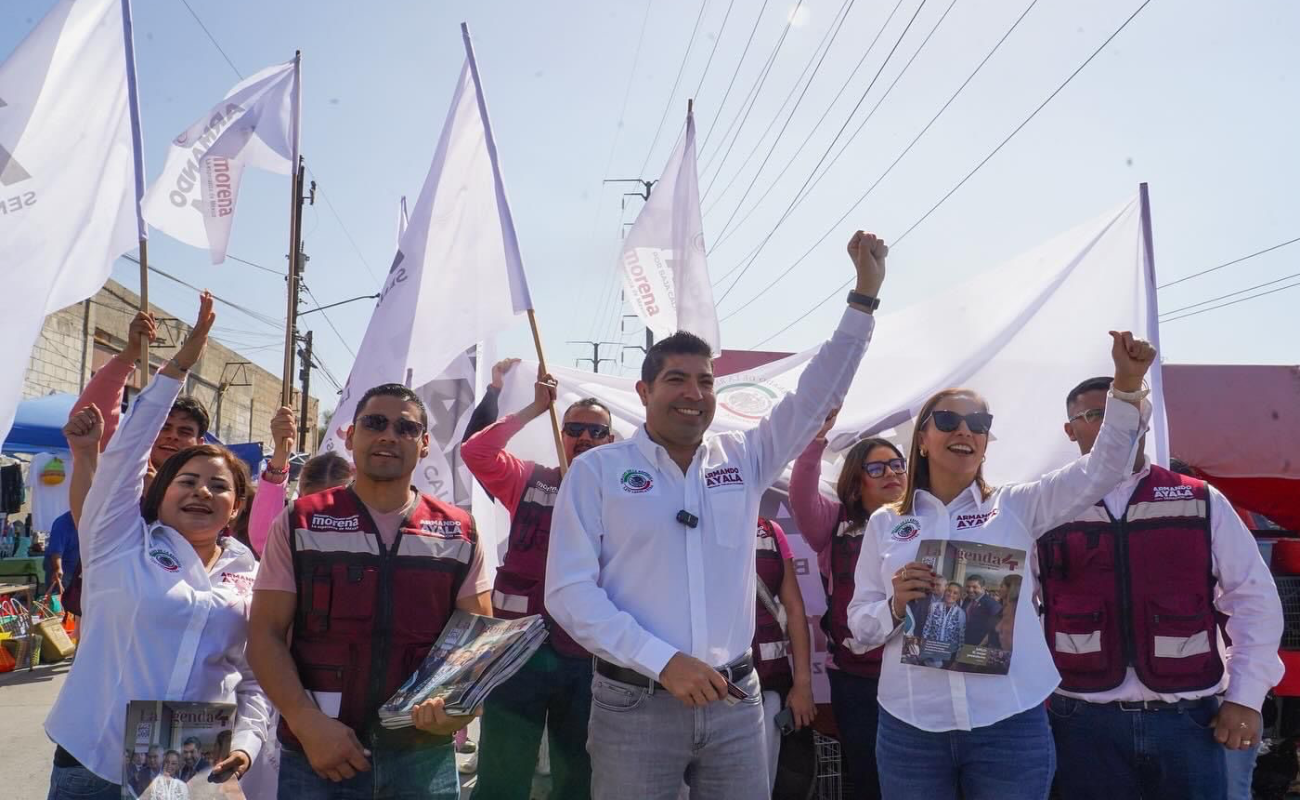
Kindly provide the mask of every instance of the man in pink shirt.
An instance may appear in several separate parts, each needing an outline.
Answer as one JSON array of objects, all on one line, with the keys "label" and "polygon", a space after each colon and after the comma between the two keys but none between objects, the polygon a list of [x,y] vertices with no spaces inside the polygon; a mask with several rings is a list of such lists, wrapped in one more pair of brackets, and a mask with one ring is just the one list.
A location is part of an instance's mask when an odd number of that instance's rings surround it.
[{"label": "man in pink shirt", "polygon": [[[592,672],[591,655],[555,623],[544,609],[544,580],[552,512],[562,475],[559,469],[519,459],[504,450],[510,439],[532,420],[546,413],[555,398],[555,380],[543,374],[537,382],[534,402],[516,414],[508,415],[466,440],[461,449],[463,462],[488,491],[509,510],[511,517],[508,550],[497,573],[492,598],[494,616],[504,619],[542,613],[551,632],[548,640],[520,672],[493,692],[486,701],[482,726],[479,776],[473,800],[528,800],[544,726],[549,732],[554,797],[581,800],[590,796],[590,761],[586,746]],[[573,403],[564,414],[562,434],[567,462],[595,447],[613,441],[610,411],[592,397]]]}]

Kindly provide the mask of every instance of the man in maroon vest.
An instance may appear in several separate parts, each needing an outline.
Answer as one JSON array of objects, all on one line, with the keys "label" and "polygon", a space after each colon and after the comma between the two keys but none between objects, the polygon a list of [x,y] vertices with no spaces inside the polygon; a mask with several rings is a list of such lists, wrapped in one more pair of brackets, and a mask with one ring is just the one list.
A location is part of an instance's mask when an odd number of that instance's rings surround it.
[{"label": "man in maroon vest", "polygon": [[413,727],[389,731],[381,726],[376,711],[419,666],[456,608],[486,615],[491,613],[483,553],[470,515],[413,489],[410,482],[417,463],[428,451],[427,412],[416,394],[400,384],[386,384],[368,390],[359,401],[346,440],[357,468],[354,484],[298,498],[272,526],[259,570],[248,634],[248,661],[281,714],[279,733],[283,748],[278,795],[295,800],[326,798],[458,798],[460,793],[450,735],[470,722],[470,717],[448,717],[439,698],[416,707]]},{"label": "man in maroon vest", "polygon": [[[1253,539],[1227,500],[1207,483],[1152,465],[1139,448],[1132,476],[1085,513],[1041,537],[1037,552],[1046,637],[1062,682],[1048,703],[1058,757],[1057,783],[1063,800],[1140,798],[1179,800],[1220,800],[1226,796],[1225,750],[1247,750],[1261,737],[1260,705],[1284,672],[1276,651],[1282,632],[1282,613],[1276,587]],[[1067,395],[1066,435],[1089,453],[1101,426],[1110,378],[1096,378],[1081,383]]]},{"label": "man in maroon vest", "polygon": [[[544,580],[553,505],[562,477],[560,470],[517,458],[504,450],[510,439],[532,420],[546,414],[555,397],[555,381],[545,374],[536,383],[535,401],[516,414],[508,415],[465,440],[461,450],[462,460],[484,488],[507,508],[511,516],[508,549],[497,572],[492,597],[495,617],[509,618],[541,613],[546,619],[550,638],[518,674],[497,688],[486,702],[482,724],[480,760],[474,800],[528,800],[544,726],[549,734],[553,797],[578,800],[590,797],[590,760],[586,747],[592,673],[591,655],[558,626],[544,609]],[[613,441],[610,412],[592,397],[571,404],[563,416],[562,435],[568,462],[589,449]]]}]

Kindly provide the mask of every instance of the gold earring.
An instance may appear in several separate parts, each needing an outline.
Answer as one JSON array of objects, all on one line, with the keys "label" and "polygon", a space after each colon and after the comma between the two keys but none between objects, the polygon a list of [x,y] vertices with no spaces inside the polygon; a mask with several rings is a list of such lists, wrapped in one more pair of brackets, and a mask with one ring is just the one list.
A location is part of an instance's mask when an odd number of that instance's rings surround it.
[{"label": "gold earring", "polygon": [[928,457],[926,450],[922,449],[921,448],[919,455],[923,458]]}]

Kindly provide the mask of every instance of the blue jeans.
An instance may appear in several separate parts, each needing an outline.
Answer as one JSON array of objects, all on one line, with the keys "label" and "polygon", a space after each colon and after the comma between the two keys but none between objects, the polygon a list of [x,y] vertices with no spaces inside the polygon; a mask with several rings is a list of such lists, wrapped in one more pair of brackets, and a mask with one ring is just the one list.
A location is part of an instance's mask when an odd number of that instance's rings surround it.
[{"label": "blue jeans", "polygon": [[1151,800],[1221,800],[1226,796],[1225,748],[1214,740],[1212,722],[1220,706],[1217,698],[1207,697],[1195,706],[1183,709],[1125,710],[1115,703],[1095,704],[1055,694],[1049,701],[1050,717],[1059,760],[1058,787],[1063,800],[1116,800],[1127,797],[1140,797]]},{"label": "blue jeans", "polygon": [[599,800],[679,800],[684,782],[689,788],[690,800],[753,800],[770,797],[761,690],[756,671],[736,683],[750,697],[734,706],[720,700],[699,708],[689,708],[670,693],[613,681],[598,674],[593,678],[588,745],[592,766],[592,795]]},{"label": "blue jeans", "polygon": [[[877,746],[877,757],[882,795],[887,798],[923,798],[933,800],[1046,800],[1050,791],[1056,758],[1045,710],[1041,705],[990,725],[969,731],[928,732],[898,720],[881,707]],[[1117,794],[1107,800],[1121,800]]]},{"label": "blue jeans", "polygon": [[67,767],[53,766],[47,800],[121,800],[123,792],[121,786],[104,780],[83,766]]},{"label": "blue jeans", "polygon": [[339,783],[335,783],[316,774],[303,753],[285,747],[281,752],[278,795],[289,800],[459,800],[460,790],[453,747],[450,743],[445,745],[398,750],[372,749],[371,770]]},{"label": "blue jeans", "polygon": [[1225,760],[1225,774],[1227,791],[1226,796],[1227,800],[1252,800],[1252,785],[1254,768],[1263,741],[1256,741],[1251,748],[1244,750],[1224,750]]},{"label": "blue jeans", "polygon": [[572,658],[561,656],[548,644],[544,644],[516,675],[495,689],[486,701],[481,724],[478,777],[473,800],[528,800],[544,727],[548,733],[552,771],[552,797],[577,800],[590,797],[591,763],[586,747],[591,698],[592,658]]},{"label": "blue jeans", "polygon": [[857,800],[877,800],[881,797],[876,758],[876,742],[879,717],[879,706],[877,700],[878,679],[855,675],[836,668],[827,669],[830,686],[832,712],[839,732],[843,766],[852,788],[851,796]]}]

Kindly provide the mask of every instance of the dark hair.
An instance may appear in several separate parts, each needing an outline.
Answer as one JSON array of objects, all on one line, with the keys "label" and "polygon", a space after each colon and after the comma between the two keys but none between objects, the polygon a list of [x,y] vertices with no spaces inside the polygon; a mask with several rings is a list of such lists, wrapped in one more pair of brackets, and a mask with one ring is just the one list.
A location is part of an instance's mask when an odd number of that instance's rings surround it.
[{"label": "dark hair", "polygon": [[245,498],[239,514],[230,526],[230,535],[246,547],[253,551],[248,531],[253,505],[257,490],[256,486],[250,483],[247,487]]},{"label": "dark hair", "polygon": [[1076,386],[1067,394],[1066,407],[1068,412],[1068,410],[1082,394],[1094,391],[1107,391],[1111,386],[1114,378],[1102,376],[1087,379]]},{"label": "dark hair", "polygon": [[305,486],[322,487],[328,485],[340,485],[349,481],[353,476],[353,465],[345,458],[334,452],[330,451],[315,455],[306,461],[301,468],[298,477],[299,492],[306,495]]},{"label": "dark hair", "polygon": [[198,428],[198,437],[201,441],[210,428],[210,417],[206,408],[199,400],[191,396],[181,396],[174,402],[170,413],[188,416],[194,421]]},{"label": "dark hair", "polygon": [[202,744],[200,739],[196,736],[191,736],[183,739],[183,745],[188,745],[193,744],[197,748],[201,748]]},{"label": "dark hair", "polygon": [[953,581],[950,582],[945,585],[945,590],[950,587],[956,587],[959,591],[963,588],[962,584]]},{"label": "dark hair", "polygon": [[985,586],[985,580],[983,576],[979,574],[973,574],[966,577],[965,580],[966,583],[975,582],[982,587]]},{"label": "dark hair", "polygon": [[563,416],[567,417],[570,412],[576,409],[589,408],[601,409],[612,423],[612,414],[609,408],[600,400],[594,397],[587,397],[578,400],[571,404],[565,411]]},{"label": "dark hair", "polygon": [[420,397],[410,388],[398,383],[387,383],[370,388],[363,394],[354,411],[353,425],[357,422],[369,400],[374,397],[379,396],[395,397],[403,401],[416,404],[419,408],[421,424],[427,429],[428,425],[427,411]]},{"label": "dark hair", "polygon": [[879,447],[890,448],[900,459],[903,455],[894,444],[886,439],[878,437],[872,437],[861,440],[853,445],[845,456],[845,460],[836,483],[836,493],[847,514],[852,529],[856,529],[865,524],[869,516],[875,509],[867,509],[862,502],[862,476],[864,472],[864,463],[871,451]]},{"label": "dark hair", "polygon": [[[903,498],[893,507],[899,515],[908,515],[913,513],[915,492],[919,489],[929,490],[930,484],[928,457],[921,455],[920,444],[924,427],[929,421],[935,408],[941,401],[950,397],[965,395],[979,399],[987,413],[987,402],[977,393],[970,389],[950,388],[936,393],[925,402],[917,416],[918,424],[913,433],[907,464],[907,482]],[[983,463],[978,468],[974,479],[979,488],[984,499],[989,499],[993,490],[985,480],[983,474]]]},{"label": "dark hair", "polygon": [[1180,458],[1171,456],[1169,460],[1169,470],[1175,473],[1186,476],[1195,478],[1199,478],[1195,469],[1189,464]]},{"label": "dark hair", "polygon": [[180,752],[174,749],[167,749],[164,754],[163,759],[166,760],[166,758],[175,755],[179,761],[181,758]]},{"label": "dark hair", "polygon": [[148,524],[157,521],[159,509],[168,488],[184,466],[193,458],[214,457],[223,459],[232,473],[237,502],[244,503],[249,496],[250,479],[247,468],[243,461],[224,446],[211,444],[201,444],[186,448],[174,454],[166,460],[150,484],[141,504],[141,515]]},{"label": "dark hair", "polygon": [[687,355],[702,356],[711,360],[713,355],[710,345],[698,336],[685,331],[678,331],[673,334],[654,343],[646,353],[641,369],[641,380],[647,384],[653,383],[663,368],[664,361],[668,355]]}]

